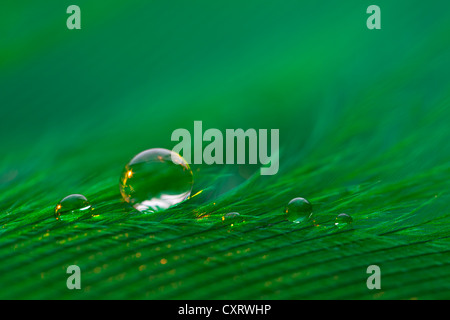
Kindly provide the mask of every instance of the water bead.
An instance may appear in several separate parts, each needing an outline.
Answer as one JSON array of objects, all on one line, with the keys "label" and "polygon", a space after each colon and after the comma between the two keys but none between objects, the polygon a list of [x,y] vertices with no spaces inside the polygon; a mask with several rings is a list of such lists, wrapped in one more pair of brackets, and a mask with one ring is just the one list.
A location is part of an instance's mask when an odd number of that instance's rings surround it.
[{"label": "water bead", "polygon": [[244,217],[243,217],[237,212],[230,212],[222,216],[222,223],[226,224],[232,227],[234,227],[234,225],[239,224],[243,222],[245,222]]},{"label": "water bead", "polygon": [[353,221],[352,217],[344,213],[342,213],[338,215],[335,220],[335,226],[340,227],[350,226]]},{"label": "water bead", "polygon": [[120,191],[123,199],[136,209],[143,212],[151,212],[163,210],[175,205],[185,200],[191,194],[193,183],[193,174],[187,162],[178,154],[170,150],[159,148],[154,148],[142,152],[133,157],[129,163],[125,166],[120,178]]},{"label": "water bead", "polygon": [[241,215],[237,212],[229,212],[231,213],[227,213],[224,215],[224,219],[236,218],[240,216]]},{"label": "water bead", "polygon": [[55,216],[56,220],[65,221],[71,221],[75,220],[88,213],[92,210],[92,208],[89,202],[86,197],[80,194],[72,194],[62,199],[56,206],[55,209]]},{"label": "water bead", "polygon": [[239,213],[237,212],[228,212],[230,213],[226,213],[223,217],[222,215],[222,222],[224,223],[231,224],[232,227],[235,223],[243,222],[242,221],[242,219]]},{"label": "water bead", "polygon": [[300,223],[310,218],[312,214],[312,206],[310,202],[303,198],[299,197],[291,200],[286,207],[285,211],[286,217],[289,221],[296,223]]}]

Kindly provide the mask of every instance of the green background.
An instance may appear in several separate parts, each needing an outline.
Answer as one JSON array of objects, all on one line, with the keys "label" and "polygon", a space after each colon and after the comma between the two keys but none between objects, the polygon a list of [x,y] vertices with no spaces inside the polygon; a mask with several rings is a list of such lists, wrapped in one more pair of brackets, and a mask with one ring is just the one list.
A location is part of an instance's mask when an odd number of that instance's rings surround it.
[{"label": "green background", "polygon": [[[450,298],[449,207],[450,146],[449,142],[450,100],[450,5],[448,1],[246,1],[75,1],[19,1],[0,4],[0,299],[103,299],[107,298],[190,299],[405,299]],[[204,190],[197,196],[161,214],[143,215],[123,204],[117,186],[124,165],[138,152],[155,147],[172,148],[171,133],[179,127],[193,131],[193,120],[203,120],[203,128],[263,128],[280,130],[280,172],[274,176],[261,177],[253,166],[194,166],[194,193]],[[70,223],[56,223],[52,212],[60,199],[72,193],[82,193],[90,200],[99,216]],[[283,220],[282,211],[289,200],[299,196],[307,198],[324,222],[316,227],[295,224]],[[82,269],[82,291],[66,289],[67,266],[77,264]],[[366,268],[374,263],[382,269],[382,290],[368,290]],[[381,7],[382,30],[368,30],[366,8],[373,3]],[[80,5],[82,30],[66,29],[67,9],[70,4]],[[354,229],[334,230],[331,219],[343,211],[354,218]],[[222,214],[232,211],[239,211],[246,221],[232,226],[221,223]]]}]

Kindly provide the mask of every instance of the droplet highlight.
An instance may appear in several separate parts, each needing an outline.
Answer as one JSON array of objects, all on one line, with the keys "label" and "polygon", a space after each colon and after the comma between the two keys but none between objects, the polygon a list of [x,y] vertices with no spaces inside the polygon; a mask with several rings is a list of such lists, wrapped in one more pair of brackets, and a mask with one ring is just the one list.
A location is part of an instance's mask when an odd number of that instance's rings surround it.
[{"label": "droplet highlight", "polygon": [[90,213],[92,209],[91,205],[85,196],[78,194],[72,194],[62,199],[55,207],[55,212],[54,212],[56,220],[61,221],[73,221],[85,215]]},{"label": "droplet highlight", "polygon": [[310,202],[303,198],[299,197],[291,200],[288,204],[285,209],[286,219],[292,222],[297,223],[301,223],[305,221],[309,220],[312,215],[312,206]]},{"label": "droplet highlight", "polygon": [[188,163],[178,154],[170,150],[159,148],[154,148],[142,152],[133,157],[129,163],[125,166],[120,178],[120,192],[124,200],[141,212],[152,212],[164,210],[181,202],[188,198],[191,193],[193,184],[193,175]]}]

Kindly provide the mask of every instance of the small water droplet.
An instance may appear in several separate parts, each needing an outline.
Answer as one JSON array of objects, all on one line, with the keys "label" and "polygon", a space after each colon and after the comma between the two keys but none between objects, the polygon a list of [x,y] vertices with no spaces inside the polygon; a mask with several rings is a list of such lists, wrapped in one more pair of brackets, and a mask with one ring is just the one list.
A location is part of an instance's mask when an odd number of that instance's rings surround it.
[{"label": "small water droplet", "polygon": [[72,221],[77,219],[91,212],[92,208],[89,202],[86,197],[80,194],[72,194],[62,199],[56,206],[55,209],[55,216],[56,220],[65,221]]},{"label": "small water droplet", "polygon": [[237,223],[239,223],[243,221],[243,220],[239,213],[237,212],[229,212],[231,213],[227,213],[223,216],[222,217],[222,222],[230,225],[233,226]]},{"label": "small water droplet", "polygon": [[335,220],[335,226],[340,227],[345,227],[351,225],[351,224],[353,221],[352,217],[350,215],[343,213],[342,213],[338,215]]},{"label": "small water droplet", "polygon": [[285,211],[286,217],[289,221],[296,223],[300,223],[309,219],[312,215],[312,206],[310,202],[303,198],[299,197],[291,200],[286,207]]},{"label": "small water droplet", "polygon": [[154,148],[142,152],[133,157],[129,163],[125,166],[120,179],[120,190],[122,198],[136,209],[143,212],[151,212],[163,210],[175,205],[183,201],[188,198],[192,190],[193,182],[193,174],[187,162],[178,154],[170,150],[159,148]]}]

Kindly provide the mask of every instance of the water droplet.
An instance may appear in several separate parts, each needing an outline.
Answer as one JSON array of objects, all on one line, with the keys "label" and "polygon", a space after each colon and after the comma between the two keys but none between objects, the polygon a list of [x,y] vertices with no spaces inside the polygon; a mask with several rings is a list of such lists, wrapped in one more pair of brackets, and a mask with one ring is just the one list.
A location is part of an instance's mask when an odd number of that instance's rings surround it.
[{"label": "water droplet", "polygon": [[133,157],[130,162],[126,165],[120,179],[120,192],[125,201],[132,205],[136,210],[152,212],[166,209],[183,201],[189,196],[192,190],[193,182],[193,174],[187,162],[178,154],[170,150],[159,148],[154,148],[142,152]]},{"label": "water droplet", "polygon": [[335,226],[340,227],[350,226],[353,221],[353,219],[348,215],[344,213],[342,213],[338,215],[335,220]]},{"label": "water droplet", "polygon": [[227,213],[223,216],[222,217],[222,222],[224,223],[231,224],[231,226],[233,226],[237,223],[239,223],[243,221],[243,220],[238,212],[229,212],[231,213]]},{"label": "water droplet", "polygon": [[90,212],[92,208],[89,202],[86,197],[80,194],[72,194],[62,199],[56,206],[55,209],[55,216],[56,220],[65,221],[72,221],[77,219],[85,215]]},{"label": "water droplet", "polygon": [[310,202],[303,198],[299,197],[291,200],[288,204],[285,210],[286,216],[287,219],[295,223],[300,223],[310,218],[312,214],[312,206]]}]

